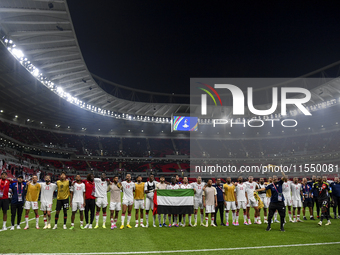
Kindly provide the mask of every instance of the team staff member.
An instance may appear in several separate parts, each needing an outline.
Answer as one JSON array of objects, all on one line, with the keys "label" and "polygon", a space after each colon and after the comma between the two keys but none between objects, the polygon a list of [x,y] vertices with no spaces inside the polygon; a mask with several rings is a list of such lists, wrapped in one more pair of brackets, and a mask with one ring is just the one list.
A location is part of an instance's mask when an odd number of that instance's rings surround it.
[{"label": "team staff member", "polygon": [[216,223],[217,217],[217,212],[220,211],[221,226],[225,226],[224,221],[224,197],[223,188],[223,184],[221,184],[221,180],[219,177],[214,185],[213,183],[213,188],[214,186],[217,192],[217,207],[215,207],[215,211],[214,224],[217,225],[217,221]]},{"label": "team staff member", "polygon": [[[87,228],[92,229],[92,225],[95,215],[95,201],[96,197],[94,196],[95,194],[95,189],[94,176],[93,174],[89,174],[88,173],[87,178],[84,182],[85,184],[85,218],[86,224],[84,228],[87,229]],[[89,210],[91,214],[90,217],[90,223],[89,220]]]},{"label": "team staff member", "polygon": [[[332,197],[334,204],[333,210],[334,214],[334,219],[339,218],[337,219],[340,219],[340,184],[339,177],[334,177],[334,181],[330,186],[332,190]],[[336,211],[338,207],[338,217],[337,216]]]},{"label": "team staff member", "polygon": [[7,220],[7,211],[9,208],[9,203],[8,194],[9,192],[10,180],[7,179],[7,174],[6,172],[2,172],[1,174],[0,185],[0,209],[2,209],[3,213],[3,226],[2,230],[7,230],[6,224]]},{"label": "team staff member", "polygon": [[23,176],[19,175],[17,179],[17,182],[13,183],[10,184],[10,189],[12,190],[11,209],[11,229],[9,230],[14,230],[15,226],[15,218],[17,214],[17,229],[21,229],[20,227],[20,223],[23,210],[24,200],[24,199],[26,195],[26,182],[23,182]]},{"label": "team staff member", "polygon": [[[317,217],[319,219],[320,210],[317,197],[318,197],[318,193],[317,191],[312,189],[312,210],[314,213],[314,204],[316,205]],[[306,183],[308,183],[313,189],[314,183],[316,183],[317,182],[316,177],[314,174],[312,177],[312,180]],[[312,220],[314,220],[314,215],[313,218]]]},{"label": "team staff member", "polygon": [[285,214],[284,196],[283,196],[282,192],[283,178],[285,178],[285,175],[283,171],[281,171],[283,177],[279,182],[277,176],[273,176],[273,183],[270,184],[264,188],[255,190],[258,191],[271,190],[271,201],[269,206],[269,210],[268,225],[266,231],[270,231],[271,229],[271,222],[274,214],[276,210],[277,210],[280,216],[280,230],[284,232]]},{"label": "team staff member", "polygon": [[57,229],[57,225],[59,216],[60,210],[63,209],[64,219],[64,224],[62,228],[67,229],[66,225],[67,217],[67,211],[69,208],[69,203],[70,189],[71,183],[70,181],[66,179],[66,174],[63,170],[60,175],[60,180],[57,181],[57,190],[58,188],[57,197],[56,213],[55,218],[55,225],[52,229]]}]

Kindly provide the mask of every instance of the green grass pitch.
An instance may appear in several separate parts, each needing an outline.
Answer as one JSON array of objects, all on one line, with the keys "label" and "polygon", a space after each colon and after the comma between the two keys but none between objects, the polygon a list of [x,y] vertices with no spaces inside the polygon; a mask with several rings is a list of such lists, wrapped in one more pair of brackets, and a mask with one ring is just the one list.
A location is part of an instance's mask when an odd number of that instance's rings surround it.
[{"label": "green grass pitch", "polygon": [[[330,226],[317,226],[317,220],[313,221],[308,220],[302,223],[285,223],[286,232],[279,232],[279,224],[274,223],[270,232],[265,232],[266,224],[243,226],[245,225],[224,227],[220,226],[206,228],[201,226],[193,227],[185,227],[159,228],[157,223],[157,228],[152,227],[152,217],[149,217],[149,228],[135,228],[134,208],[130,224],[133,228],[120,230],[120,215],[118,219],[118,229],[110,230],[109,212],[107,218],[106,229],[102,229],[102,212],[99,219],[100,228],[91,230],[87,229],[83,230],[79,229],[79,213],[76,214],[74,230],[62,229],[63,222],[62,211],[58,223],[58,229],[54,230],[50,229],[43,230],[44,223],[41,216],[40,221],[40,230],[35,229],[35,220],[29,221],[30,229],[23,230],[25,224],[21,224],[22,230],[9,230],[0,232],[0,246],[1,253],[89,253],[112,252],[136,252],[159,251],[188,250],[194,250],[224,248],[251,247],[317,243],[340,242],[340,220],[333,220]],[[194,253],[204,254],[208,253],[231,254],[322,254],[340,253],[340,244],[327,244],[329,245],[284,247],[225,251],[195,251]],[[69,210],[67,226],[70,227],[71,210]],[[10,225],[10,211],[8,211],[7,227]],[[35,218],[32,209],[28,218]],[[54,213],[52,213],[51,225],[54,226]],[[0,216],[0,224],[2,224],[2,210]],[[244,222],[241,214],[240,223]],[[263,211],[260,216],[263,222]],[[254,215],[253,208],[250,215]],[[200,223],[200,215],[197,222]],[[56,200],[54,200],[54,211]],[[38,214],[42,215],[40,209]],[[23,215],[22,222],[25,220]],[[229,219],[231,220],[231,213]]]}]

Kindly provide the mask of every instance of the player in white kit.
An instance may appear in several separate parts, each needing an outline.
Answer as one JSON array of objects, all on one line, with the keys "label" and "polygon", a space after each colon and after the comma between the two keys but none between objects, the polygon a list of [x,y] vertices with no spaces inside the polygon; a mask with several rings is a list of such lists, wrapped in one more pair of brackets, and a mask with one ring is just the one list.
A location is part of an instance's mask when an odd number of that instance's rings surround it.
[{"label": "player in white kit", "polygon": [[121,225],[120,229],[124,229],[125,214],[127,209],[128,209],[127,224],[127,228],[133,228],[130,226],[131,214],[131,213],[134,201],[134,195],[135,185],[131,180],[131,176],[132,175],[128,174],[126,176],[126,181],[121,182],[121,189],[123,192],[123,208],[121,218]]},{"label": "player in white kit", "polygon": [[[160,183],[157,184],[156,187],[157,190],[166,189],[167,189],[167,184],[165,182],[165,178],[166,177],[162,176],[160,178]],[[166,214],[163,214],[163,225],[161,222],[161,214],[158,214],[159,227],[167,227],[166,222]]]},{"label": "player in white kit", "polygon": [[209,213],[211,216],[211,226],[216,227],[216,226],[214,223],[215,207],[217,207],[217,193],[216,188],[212,186],[212,179],[209,179],[205,188],[204,186],[203,195],[203,205],[205,208],[205,218],[206,222],[205,227],[208,227]]},{"label": "player in white kit", "polygon": [[107,198],[108,187],[108,183],[106,180],[106,174],[102,173],[100,178],[94,178],[95,187],[96,207],[96,217],[95,215],[96,224],[95,229],[99,227],[98,225],[99,221],[100,210],[102,207],[103,217],[103,223],[102,227],[106,229],[106,224],[105,226],[107,216],[106,211],[108,203]]},{"label": "player in white kit", "polygon": [[[298,183],[298,177],[294,177],[293,179],[293,183],[291,183],[291,188],[293,204],[293,222],[302,222],[302,220],[300,220],[300,213],[302,205],[301,196],[302,192],[301,191],[301,183]],[[297,207],[297,214],[295,217],[296,209]]]},{"label": "player in white kit", "polygon": [[[263,206],[264,216],[264,223],[266,224],[268,223],[267,218],[267,210],[269,207],[269,203],[266,195],[266,191],[259,191],[258,194],[263,203],[264,207]],[[264,182],[264,178],[260,178],[258,185],[258,186],[260,189],[265,188],[268,184]],[[259,209],[259,215],[260,217],[260,213],[261,209]]]},{"label": "player in white kit", "polygon": [[119,183],[118,182],[118,176],[114,176],[113,178],[113,182],[111,183],[109,187],[110,195],[110,210],[111,226],[111,230],[117,228],[116,223],[117,223],[119,211],[121,210],[121,187]]},{"label": "player in white kit", "polygon": [[288,180],[288,176],[287,175],[284,179],[284,182],[282,186],[282,192],[285,199],[284,201],[285,207],[286,205],[288,209],[289,221],[292,222],[293,222],[292,217],[291,207],[292,205],[291,188],[291,186],[292,182]]},{"label": "player in white kit", "polygon": [[238,183],[235,184],[236,188],[235,187],[236,199],[236,205],[237,209],[236,214],[236,224],[234,225],[238,226],[239,224],[239,212],[242,207],[244,220],[244,225],[248,225],[247,220],[247,211],[248,197],[246,191],[247,187],[246,183],[243,182],[243,178],[241,175],[238,179]]},{"label": "player in white kit", "polygon": [[[178,184],[176,184],[176,177],[172,177],[171,180],[171,182],[168,186],[167,184],[167,188],[168,190],[172,190],[179,189],[180,188]],[[177,220],[178,216],[176,213],[173,218],[174,220],[173,224],[171,226],[171,214],[168,214],[169,223],[169,227],[173,226],[178,227]]]},{"label": "player in white kit", "polygon": [[255,191],[258,187],[257,183],[253,181],[253,176],[249,176],[247,182],[245,182],[247,186],[247,188],[246,190],[248,198],[247,211],[248,224],[250,225],[251,223],[249,211],[250,211],[250,207],[253,207],[255,210],[255,218],[254,223],[257,224],[261,224],[260,220],[258,207],[258,203],[254,196],[254,193]]},{"label": "player in white kit", "polygon": [[[186,177],[183,178],[183,182],[180,186],[180,189],[193,189],[193,186],[192,185],[188,183],[188,178]],[[186,216],[184,213],[183,218],[183,223],[182,227],[185,227],[186,225]],[[189,221],[189,225],[190,227],[192,226],[191,221],[191,214],[189,214],[188,217]]]},{"label": "player in white kit", "polygon": [[83,212],[85,208],[85,185],[81,180],[81,176],[77,174],[75,178],[76,182],[70,187],[70,202],[72,210],[71,223],[71,230],[74,229],[74,225],[75,215],[77,211],[78,210],[79,210],[80,216],[80,229],[84,229],[83,225],[83,221],[84,215],[83,217]]},{"label": "player in white kit", "polygon": [[154,175],[152,174],[150,174],[149,179],[150,180],[146,182],[144,186],[144,191],[146,194],[146,204],[145,209],[146,215],[145,213],[146,219],[146,226],[144,227],[148,227],[149,225],[149,211],[151,208],[151,212],[153,216],[153,227],[156,227],[155,220],[156,215],[153,215],[153,204],[154,192],[158,183],[158,182],[154,180]]},{"label": "player in white kit", "polygon": [[206,184],[202,180],[201,176],[198,176],[196,182],[197,183],[192,183],[192,185],[195,191],[194,200],[194,216],[195,222],[193,226],[194,227],[198,226],[197,225],[197,217],[198,209],[200,209],[201,222],[200,224],[201,226],[205,226],[203,222],[203,216],[204,218],[203,209],[204,209],[203,204],[203,189]]},{"label": "player in white kit", "polygon": [[[41,183],[41,199],[40,197],[41,205],[40,210],[43,211],[44,217],[44,221],[45,225],[43,229],[51,228],[50,219],[51,221],[51,213],[53,201],[53,195],[56,189],[57,189],[57,185],[53,183],[51,183],[51,178],[48,174],[45,177],[45,183]],[[46,217],[47,214],[47,219]]]}]

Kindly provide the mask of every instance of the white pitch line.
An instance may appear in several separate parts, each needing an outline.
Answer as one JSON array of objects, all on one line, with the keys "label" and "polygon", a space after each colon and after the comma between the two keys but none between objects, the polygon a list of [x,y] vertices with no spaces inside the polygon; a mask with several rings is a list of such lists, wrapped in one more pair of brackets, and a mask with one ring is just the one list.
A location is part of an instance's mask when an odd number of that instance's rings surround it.
[{"label": "white pitch line", "polygon": [[[325,243],[316,243],[298,244],[280,245],[264,246],[246,247],[224,248],[207,249],[185,250],[179,250],[157,251],[147,251],[125,252],[108,252],[86,253],[25,253],[25,255],[45,255],[43,254],[50,255],[76,255],[74,254],[83,255],[92,255],[96,254],[105,255],[114,255],[135,254],[149,254],[170,253],[185,253],[202,252],[223,251],[243,250],[258,249],[278,248],[293,247],[304,246],[308,246],[329,245],[340,244],[340,242],[329,242]],[[14,255],[18,253],[16,253],[9,253],[6,255]]]}]

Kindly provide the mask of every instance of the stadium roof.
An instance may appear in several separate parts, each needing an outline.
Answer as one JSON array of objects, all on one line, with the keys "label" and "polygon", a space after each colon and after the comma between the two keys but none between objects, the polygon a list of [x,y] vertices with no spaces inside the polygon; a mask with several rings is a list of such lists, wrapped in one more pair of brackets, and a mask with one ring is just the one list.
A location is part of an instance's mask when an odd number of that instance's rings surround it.
[{"label": "stadium roof", "polygon": [[[182,103],[183,99],[188,99],[188,95],[174,95],[163,93],[157,93],[128,88],[103,79],[90,73],[87,67],[78,44],[76,35],[66,1],[60,0],[29,0],[25,1],[17,0],[3,0],[0,4],[0,32],[3,43],[0,47],[0,65],[1,71],[0,84],[2,92],[0,96],[1,105],[6,117],[11,119],[17,115],[22,118],[45,122],[51,125],[78,126],[95,124],[102,125],[112,125],[112,119],[95,114],[105,109],[111,113],[101,115],[120,114],[140,116],[149,116],[160,119],[169,118],[171,114],[195,112],[195,109],[190,109],[189,103]],[[339,80],[323,86],[322,93],[319,88],[312,91],[312,104],[323,102],[340,94]],[[21,63],[10,54],[6,47],[15,48],[20,50],[31,63]],[[42,75],[40,81],[29,72],[29,64],[34,64],[38,75]],[[79,101],[85,104],[88,111],[81,109]],[[60,90],[64,94],[64,98],[60,98]],[[228,105],[224,112],[230,112]],[[67,99],[75,97],[78,101],[72,100]],[[8,42],[12,40],[12,45]]]}]

